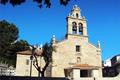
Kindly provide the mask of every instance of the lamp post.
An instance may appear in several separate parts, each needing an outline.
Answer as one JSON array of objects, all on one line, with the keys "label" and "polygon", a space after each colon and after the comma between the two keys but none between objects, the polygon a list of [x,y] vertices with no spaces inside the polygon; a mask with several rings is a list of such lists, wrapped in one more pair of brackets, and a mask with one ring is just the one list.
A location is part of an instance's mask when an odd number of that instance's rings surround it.
[{"label": "lamp post", "polygon": [[31,52],[32,53],[30,57],[30,62],[31,60],[30,67],[30,78],[32,75],[32,69],[33,61],[33,57],[35,49],[33,46],[30,46]]},{"label": "lamp post", "polygon": [[31,62],[30,67],[30,76],[31,78],[32,71],[32,67],[33,55],[31,55],[30,58]]}]

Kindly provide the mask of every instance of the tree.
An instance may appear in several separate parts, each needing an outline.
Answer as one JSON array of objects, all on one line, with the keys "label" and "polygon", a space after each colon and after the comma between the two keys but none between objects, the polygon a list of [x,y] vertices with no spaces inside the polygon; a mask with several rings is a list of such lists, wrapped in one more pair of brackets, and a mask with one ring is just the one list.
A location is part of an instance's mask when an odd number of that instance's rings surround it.
[{"label": "tree", "polygon": [[15,68],[16,64],[16,60],[17,56],[16,57],[17,53],[17,52],[24,51],[29,49],[29,43],[25,40],[21,40],[17,41],[15,43],[11,44],[8,50],[7,49],[8,53],[6,54],[10,54],[9,59],[13,61],[12,62],[8,64],[12,64]]},{"label": "tree", "polygon": [[[6,5],[6,3],[8,3],[12,4],[12,6],[20,5],[25,2],[27,1],[25,0],[0,0],[0,3],[4,5]],[[52,0],[33,0],[33,2],[37,2],[37,3],[40,8],[44,5],[47,7],[45,8],[50,8],[52,3]],[[66,6],[70,0],[59,0],[59,3],[62,5]],[[77,0],[75,0],[75,1],[76,1]]]},{"label": "tree", "polygon": [[19,40],[17,40],[19,35],[17,34],[19,33],[18,29],[15,25],[11,23],[11,24],[4,20],[2,21],[0,21],[0,62],[2,63],[6,63],[6,64],[15,66],[16,62],[16,52],[24,50],[29,49],[29,44],[26,42],[28,41],[22,40],[17,41]]},{"label": "tree", "polygon": [[9,24],[7,21],[3,20],[4,21],[0,21],[0,52],[1,50],[0,55],[4,53],[6,53],[7,49],[9,49],[11,43],[13,43],[16,39],[17,41],[19,30],[18,32],[18,28],[13,24]]},{"label": "tree", "polygon": [[[41,70],[41,66],[38,65],[38,62],[36,53],[33,53],[33,58],[34,56],[35,60],[33,64],[36,69],[38,70],[40,76],[41,73],[41,77],[45,77],[44,76],[45,71],[52,61],[52,54],[54,50],[55,52],[55,46],[54,48],[51,44],[45,43],[47,44],[44,44],[42,52],[40,56],[44,58],[45,64],[43,68]],[[35,50],[35,48],[33,47],[34,52]]]}]

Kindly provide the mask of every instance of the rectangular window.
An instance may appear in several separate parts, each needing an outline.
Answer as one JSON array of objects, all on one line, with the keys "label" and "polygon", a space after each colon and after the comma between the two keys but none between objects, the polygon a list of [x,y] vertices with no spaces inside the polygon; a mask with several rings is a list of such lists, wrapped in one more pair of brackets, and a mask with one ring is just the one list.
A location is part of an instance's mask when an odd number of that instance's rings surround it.
[{"label": "rectangular window", "polygon": [[88,77],[88,71],[86,70],[81,70],[80,73],[80,77]]},{"label": "rectangular window", "polygon": [[26,65],[29,65],[29,59],[26,59]]},{"label": "rectangular window", "polygon": [[92,77],[91,74],[92,74],[91,70],[80,70],[80,77]]},{"label": "rectangular window", "polygon": [[78,45],[76,45],[76,52],[80,52],[80,46]]}]

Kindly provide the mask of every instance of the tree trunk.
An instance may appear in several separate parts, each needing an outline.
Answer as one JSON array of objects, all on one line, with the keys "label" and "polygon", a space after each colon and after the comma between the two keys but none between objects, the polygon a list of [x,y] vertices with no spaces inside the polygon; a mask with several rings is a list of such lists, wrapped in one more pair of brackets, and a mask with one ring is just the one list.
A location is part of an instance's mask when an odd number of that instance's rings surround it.
[{"label": "tree trunk", "polygon": [[44,73],[45,71],[42,71],[41,74],[42,79],[44,76],[45,78]]}]

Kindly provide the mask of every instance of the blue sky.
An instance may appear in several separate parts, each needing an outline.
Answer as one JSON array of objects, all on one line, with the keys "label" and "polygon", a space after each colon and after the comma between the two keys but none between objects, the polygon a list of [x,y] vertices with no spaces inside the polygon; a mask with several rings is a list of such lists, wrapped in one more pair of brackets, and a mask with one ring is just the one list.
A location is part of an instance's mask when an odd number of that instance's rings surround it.
[{"label": "blue sky", "polygon": [[55,34],[57,39],[59,40],[63,39],[65,34],[66,34],[66,16],[68,15],[72,8],[72,6],[76,4],[81,8],[82,12],[82,16],[85,16],[87,20],[88,29],[89,41],[94,44],[97,45],[97,43],[98,39],[101,43],[102,52],[102,56],[104,60],[117,54],[120,54],[120,11],[120,0],[78,0],[78,2],[73,2],[71,1],[66,7],[62,6],[61,7],[58,3],[59,0],[52,0],[52,5],[50,9],[44,7],[40,9],[41,8],[37,7],[36,3],[32,3],[32,0],[27,0],[27,2],[22,4],[21,6],[12,7],[10,4],[5,5],[7,6],[0,5],[0,20],[2,20],[4,19],[8,21],[9,22],[16,24],[19,29],[20,33],[19,35],[19,39],[23,39],[28,41],[31,44],[42,44],[46,42],[49,42],[53,34],[54,35]]}]

